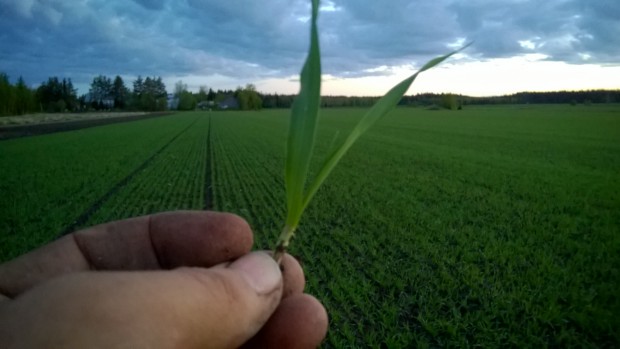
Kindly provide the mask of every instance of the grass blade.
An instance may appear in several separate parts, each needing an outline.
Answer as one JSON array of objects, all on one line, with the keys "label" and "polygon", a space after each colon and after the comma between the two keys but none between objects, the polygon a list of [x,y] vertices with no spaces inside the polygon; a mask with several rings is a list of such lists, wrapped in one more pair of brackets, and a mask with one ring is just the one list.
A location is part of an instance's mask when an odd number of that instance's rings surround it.
[{"label": "grass blade", "polygon": [[285,182],[287,198],[287,216],[286,225],[296,228],[303,209],[303,195],[314,144],[320,99],[321,73],[320,51],[318,38],[317,21],[319,0],[312,0],[312,7],[310,50],[300,76],[300,93],[293,103],[287,145],[287,152],[285,170]]},{"label": "grass blade", "polygon": [[394,108],[419,74],[435,66],[461,50],[435,58],[428,62],[417,72],[394,87],[371,108],[354,128],[341,146],[337,148],[328,156],[323,165],[306,192],[306,184],[308,172],[313,152],[320,101],[321,75],[321,65],[317,21],[319,5],[319,0],[312,0],[311,32],[310,49],[300,75],[300,93],[293,103],[287,143],[287,150],[285,168],[285,183],[287,203],[287,215],[285,224],[274,249],[274,258],[279,264],[298,225],[303,212],[317,191],[325,180],[354,142],[376,122]]},{"label": "grass blade", "polygon": [[434,58],[428,62],[416,73],[402,81],[376,102],[373,106],[356,125],[342,145],[330,153],[326,159],[314,180],[310,186],[303,202],[302,211],[305,209],[322,184],[344,155],[361,135],[365,133],[368,129],[380,119],[396,107],[400,100],[420,73],[435,66],[469,46],[469,44],[458,50],[445,55]]}]

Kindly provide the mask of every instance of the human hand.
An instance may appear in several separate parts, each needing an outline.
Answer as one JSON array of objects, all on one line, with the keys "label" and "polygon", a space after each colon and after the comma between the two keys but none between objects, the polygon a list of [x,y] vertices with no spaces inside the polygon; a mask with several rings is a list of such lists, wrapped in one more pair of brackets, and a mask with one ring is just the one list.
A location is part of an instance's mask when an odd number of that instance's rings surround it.
[{"label": "human hand", "polygon": [[244,220],[232,214],[196,211],[177,211],[117,221],[85,229],[63,237],[45,246],[0,266],[0,343],[7,348],[232,348],[240,347],[315,348],[324,339],[327,328],[327,316],[324,308],[315,298],[302,293],[305,283],[302,269],[295,259],[286,254],[280,269],[270,256],[263,252],[250,252],[253,241],[252,232]]}]

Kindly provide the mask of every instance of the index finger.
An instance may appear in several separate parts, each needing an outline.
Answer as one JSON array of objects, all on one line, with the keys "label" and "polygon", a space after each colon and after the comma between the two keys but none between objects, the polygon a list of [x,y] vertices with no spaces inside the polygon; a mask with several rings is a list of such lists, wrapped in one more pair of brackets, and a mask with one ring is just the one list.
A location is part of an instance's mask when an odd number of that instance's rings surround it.
[{"label": "index finger", "polygon": [[249,252],[253,242],[252,232],[248,224],[240,217],[232,214],[207,211],[175,211],[111,222],[82,230],[63,237],[30,253],[26,254],[0,266],[0,293],[12,298],[34,285],[61,274],[87,270],[134,270],[167,269],[183,266],[193,266],[208,267],[237,258]]}]

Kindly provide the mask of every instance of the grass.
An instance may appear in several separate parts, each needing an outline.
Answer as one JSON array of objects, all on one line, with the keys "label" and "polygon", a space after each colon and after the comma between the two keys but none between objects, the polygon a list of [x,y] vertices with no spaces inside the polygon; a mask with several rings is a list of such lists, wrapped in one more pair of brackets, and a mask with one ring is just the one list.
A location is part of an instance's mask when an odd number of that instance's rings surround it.
[{"label": "grass", "polygon": [[[617,140],[620,132],[617,109],[575,109],[564,107],[474,108],[458,112],[399,109],[360,140],[307,210],[306,221],[290,251],[303,259],[311,291],[326,303],[332,320],[328,344],[334,347],[369,347],[390,343],[393,347],[426,346],[612,346],[618,343],[616,315],[619,311],[617,299],[620,241],[618,237],[620,184],[615,175],[620,168]],[[281,143],[273,133],[284,128],[287,120],[259,114],[236,119],[214,119],[215,133],[228,132],[247,142],[223,142],[224,149],[216,161],[226,161],[231,173],[247,174],[229,181],[226,172],[215,178],[216,189],[242,192],[237,198],[222,191],[220,208],[235,211],[247,217],[259,233],[258,244],[265,249],[277,228],[272,223],[284,214],[277,203],[281,202],[283,184],[278,183]],[[348,131],[363,114],[363,110],[327,110],[318,136],[319,152],[326,153],[336,130]]]},{"label": "grass", "polygon": [[[309,291],[325,303],[331,320],[325,348],[376,347],[394,348],[459,346],[506,347],[618,347],[620,257],[620,106],[521,106],[469,107],[455,112],[400,108],[381,121],[354,145],[308,207],[291,252],[300,257],[305,268]],[[212,181],[214,208],[235,212],[248,219],[256,233],[256,248],[270,248],[286,215],[284,183],[282,173],[289,111],[279,111],[214,113],[210,118],[211,159],[206,161],[209,115],[197,113],[0,142],[2,254],[3,260],[55,238],[61,228],[178,134],[184,131],[93,213],[90,223],[174,208],[200,208],[205,181]],[[346,135],[364,114],[364,109],[324,109],[317,132],[315,156],[310,166],[310,177],[318,171],[336,133]],[[205,178],[206,166],[212,166],[212,178]]]}]

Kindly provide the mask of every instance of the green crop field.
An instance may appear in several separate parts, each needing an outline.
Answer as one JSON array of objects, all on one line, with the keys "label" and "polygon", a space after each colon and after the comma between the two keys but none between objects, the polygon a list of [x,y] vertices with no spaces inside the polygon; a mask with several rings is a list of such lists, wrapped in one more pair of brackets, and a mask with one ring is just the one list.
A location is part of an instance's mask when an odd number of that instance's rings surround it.
[{"label": "green crop field", "polygon": [[[290,250],[304,265],[309,291],[325,304],[331,321],[325,348],[384,347],[620,347],[620,105],[587,106],[517,106],[469,107],[461,111],[436,111],[401,107],[382,120],[351,149],[307,210]],[[234,212],[246,218],[255,231],[257,249],[273,247],[285,216],[283,165],[289,110],[253,112],[184,113],[166,117],[0,142],[0,261],[8,260],[74,229],[115,219],[174,209],[212,209]],[[321,112],[315,169],[327,152],[343,138],[365,111],[360,109],[328,109]]]}]

